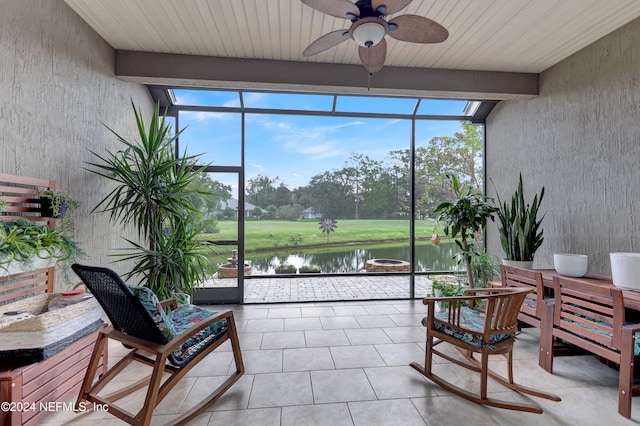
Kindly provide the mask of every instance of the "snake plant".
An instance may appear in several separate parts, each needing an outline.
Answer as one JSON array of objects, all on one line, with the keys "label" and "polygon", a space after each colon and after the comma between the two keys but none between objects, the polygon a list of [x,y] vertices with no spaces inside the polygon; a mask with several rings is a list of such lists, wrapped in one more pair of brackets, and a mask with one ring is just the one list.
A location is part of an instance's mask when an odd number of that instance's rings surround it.
[{"label": "snake plant", "polygon": [[523,190],[522,175],[520,174],[518,187],[509,204],[507,201],[502,202],[498,196],[499,209],[497,212],[499,233],[502,247],[506,255],[507,260],[518,261],[533,261],[534,254],[541,245],[543,241],[543,231],[540,227],[544,215],[539,219],[537,219],[540,206],[544,196],[544,186],[539,195],[535,195],[531,204],[526,204]]}]

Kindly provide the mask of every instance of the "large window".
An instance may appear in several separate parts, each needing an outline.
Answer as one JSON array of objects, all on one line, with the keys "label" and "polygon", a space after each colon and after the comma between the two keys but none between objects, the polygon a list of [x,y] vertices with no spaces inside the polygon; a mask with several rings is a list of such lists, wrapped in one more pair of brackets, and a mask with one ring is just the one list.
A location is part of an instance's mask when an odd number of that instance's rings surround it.
[{"label": "large window", "polygon": [[[219,188],[221,195],[207,205],[216,224],[214,232],[223,237],[227,229],[237,229],[233,221],[243,220],[241,248],[247,261],[253,265],[252,276],[279,273],[288,265],[288,274],[320,269],[321,274],[358,274],[369,270],[367,261],[378,259],[401,262],[403,273],[410,262],[416,273],[456,270],[454,245],[445,239],[439,247],[431,244],[432,234],[443,236],[433,212],[435,207],[450,195],[446,174],[455,174],[463,181],[482,187],[483,128],[466,122],[473,105],[466,101],[307,94],[188,90],[175,90],[179,128],[186,128],[179,138],[179,154],[201,154],[202,165],[239,168],[245,186],[239,189],[235,175],[229,182],[219,180],[226,175],[220,172],[210,185]],[[369,272],[393,270],[381,268]]]}]

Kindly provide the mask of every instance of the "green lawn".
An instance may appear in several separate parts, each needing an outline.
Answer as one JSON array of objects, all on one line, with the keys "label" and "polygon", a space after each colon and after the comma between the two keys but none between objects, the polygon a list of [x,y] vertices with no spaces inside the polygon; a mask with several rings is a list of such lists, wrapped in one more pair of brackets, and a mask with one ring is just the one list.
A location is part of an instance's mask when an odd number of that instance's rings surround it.
[{"label": "green lawn", "polygon": [[[320,231],[318,220],[299,221],[265,220],[263,221],[246,221],[245,226],[245,246],[247,251],[257,251],[271,249],[275,247],[307,247],[322,246],[327,244],[327,234]],[[369,244],[378,242],[407,241],[409,237],[409,220],[337,220],[337,229],[329,234],[329,245],[341,245],[357,243]],[[220,232],[216,234],[203,234],[203,238],[210,240],[236,240],[237,221],[222,221],[217,223]],[[430,239],[433,232],[434,220],[418,220],[416,224],[416,237],[421,240]]]}]

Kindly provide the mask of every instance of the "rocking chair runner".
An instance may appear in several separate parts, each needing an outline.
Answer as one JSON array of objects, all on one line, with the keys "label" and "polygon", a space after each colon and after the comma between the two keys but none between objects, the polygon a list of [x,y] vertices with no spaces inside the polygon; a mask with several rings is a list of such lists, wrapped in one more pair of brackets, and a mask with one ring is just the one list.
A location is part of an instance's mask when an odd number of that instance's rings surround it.
[{"label": "rocking chair runner", "polygon": [[[171,424],[185,424],[207,408],[234,384],[245,373],[232,310],[218,313],[192,305],[185,305],[178,308],[174,299],[160,302],[152,291],[145,287],[127,286],[118,275],[110,269],[73,264],[72,268],[101,304],[112,324],[99,334],[78,398],[77,405],[84,401],[106,405],[110,413],[130,424],[149,425],[154,409],[188,371],[224,342],[230,340],[237,371],[191,410],[173,420]],[[102,389],[134,360],[153,367],[151,375],[140,381],[108,395],[98,395]],[[109,338],[116,340],[133,350],[106,372],[96,383],[92,385],[100,355]],[[134,414],[116,406],[114,402],[143,387],[148,387],[144,404],[138,413]],[[165,315],[163,307],[171,307],[173,311]],[[166,381],[162,380],[165,373],[170,374]]]},{"label": "rocking chair runner", "polygon": [[[427,298],[422,301],[428,306],[428,316],[422,321],[426,328],[426,354],[424,367],[415,362],[410,365],[426,377],[445,389],[477,403],[501,408],[538,413],[544,412],[539,406],[492,399],[487,397],[487,380],[488,376],[515,391],[560,402],[560,397],[520,385],[515,383],[513,378],[512,353],[516,332],[518,328],[517,319],[520,308],[526,296],[533,291],[529,288],[508,287],[510,288],[482,288],[465,290],[465,296],[453,297]],[[433,353],[458,365],[479,373],[481,378],[479,394],[472,393],[443,379],[432,371]],[[507,359],[507,379],[488,369],[489,355],[504,354]],[[435,349],[434,347],[444,342],[451,344],[465,357],[468,362],[461,361]],[[436,302],[447,302],[448,306],[436,314]],[[474,352],[480,354],[480,360],[473,357]]]}]

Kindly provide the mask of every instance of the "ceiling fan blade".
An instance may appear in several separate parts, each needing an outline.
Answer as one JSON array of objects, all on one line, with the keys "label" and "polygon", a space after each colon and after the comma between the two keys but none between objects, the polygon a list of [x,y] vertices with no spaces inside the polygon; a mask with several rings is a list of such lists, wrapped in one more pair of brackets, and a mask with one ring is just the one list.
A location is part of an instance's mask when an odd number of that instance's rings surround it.
[{"label": "ceiling fan blade", "polygon": [[[390,26],[389,36],[398,40],[417,43],[439,43],[445,41],[449,35],[448,31],[441,25],[434,21],[421,16],[405,14],[394,18],[389,22]],[[391,30],[394,24],[398,26],[395,30]]]},{"label": "ceiling fan blade", "polygon": [[380,6],[385,6],[385,11],[382,13],[385,15],[389,15],[397,12],[401,10],[407,6],[413,0],[372,0],[371,2],[373,11],[377,11]]},{"label": "ceiling fan blade", "polygon": [[305,4],[314,9],[329,15],[340,18],[350,19],[349,13],[357,17],[360,15],[359,8],[353,3],[347,0],[300,0]]},{"label": "ceiling fan blade", "polygon": [[324,51],[339,44],[344,41],[349,39],[349,30],[337,30],[326,34],[317,39],[308,46],[302,53],[302,57],[309,57],[315,55]]},{"label": "ceiling fan blade", "polygon": [[378,44],[370,48],[359,46],[359,53],[360,59],[365,68],[371,73],[375,73],[381,70],[384,64],[386,56],[387,48],[387,44],[385,39],[383,38]]}]

